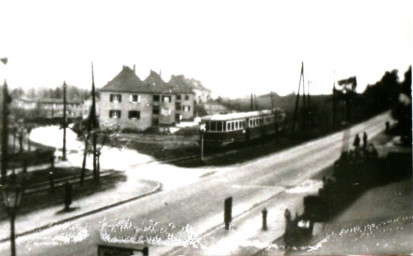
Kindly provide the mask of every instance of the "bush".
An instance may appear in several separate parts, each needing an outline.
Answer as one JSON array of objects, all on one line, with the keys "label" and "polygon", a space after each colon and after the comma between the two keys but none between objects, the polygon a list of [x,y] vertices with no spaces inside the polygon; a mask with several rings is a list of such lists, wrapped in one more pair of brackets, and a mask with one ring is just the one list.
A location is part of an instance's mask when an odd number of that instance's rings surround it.
[{"label": "bush", "polygon": [[182,128],[173,134],[179,135],[190,136],[198,135],[201,133],[199,132],[200,128],[199,125],[195,125],[197,126],[186,127]]}]

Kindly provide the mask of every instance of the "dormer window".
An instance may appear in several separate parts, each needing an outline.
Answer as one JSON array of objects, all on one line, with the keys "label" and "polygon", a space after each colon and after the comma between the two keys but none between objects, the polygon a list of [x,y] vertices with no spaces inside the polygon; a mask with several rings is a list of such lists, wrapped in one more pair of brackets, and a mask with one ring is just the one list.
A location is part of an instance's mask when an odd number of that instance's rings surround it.
[{"label": "dormer window", "polygon": [[110,94],[110,102],[116,103],[121,102],[122,98],[121,94]]}]

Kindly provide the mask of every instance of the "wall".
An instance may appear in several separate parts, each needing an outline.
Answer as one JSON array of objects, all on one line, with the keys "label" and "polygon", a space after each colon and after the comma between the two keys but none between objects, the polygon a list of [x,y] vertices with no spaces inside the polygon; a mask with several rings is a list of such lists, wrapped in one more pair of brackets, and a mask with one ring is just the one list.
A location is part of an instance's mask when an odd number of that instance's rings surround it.
[{"label": "wall", "polygon": [[[144,130],[148,128],[152,125],[152,94],[140,94],[140,102],[136,103],[129,102],[129,96],[133,94],[131,93],[101,92],[100,105],[100,125],[110,124],[108,125],[117,124],[121,126],[121,128],[129,128],[141,130]],[[128,112],[131,110],[140,111],[140,118],[135,120],[128,118]],[[122,101],[117,103],[113,102],[110,102],[110,94],[118,94],[122,95]],[[118,119],[109,117],[109,110],[121,110],[121,117]]]},{"label": "wall", "polygon": [[[195,95],[193,94],[180,94],[181,96],[181,100],[178,100],[176,101],[181,103],[181,107],[178,111],[178,109],[176,109],[177,114],[181,114],[182,116],[182,120],[192,120],[194,117],[194,110],[195,106],[194,105]],[[184,106],[188,106],[190,107],[190,111],[184,111]],[[189,95],[189,99],[187,100],[185,100],[185,95]]]}]

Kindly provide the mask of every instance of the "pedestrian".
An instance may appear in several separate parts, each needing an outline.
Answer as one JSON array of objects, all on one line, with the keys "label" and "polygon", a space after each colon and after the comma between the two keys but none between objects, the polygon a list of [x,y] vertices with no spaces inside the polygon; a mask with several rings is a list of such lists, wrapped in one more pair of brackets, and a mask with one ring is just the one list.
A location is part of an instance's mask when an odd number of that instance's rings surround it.
[{"label": "pedestrian", "polygon": [[353,145],[357,150],[359,148],[360,144],[360,139],[358,134],[356,134],[353,144]]},{"label": "pedestrian", "polygon": [[390,123],[391,122],[387,121],[385,123],[386,128],[385,132],[387,133],[385,134],[389,134],[390,128]]},{"label": "pedestrian", "polygon": [[72,202],[72,185],[68,182],[66,182],[65,185],[65,206],[64,210],[67,211],[70,209],[70,205]]},{"label": "pedestrian", "polygon": [[367,148],[367,143],[368,137],[366,133],[367,132],[363,132],[363,149],[366,150]]}]

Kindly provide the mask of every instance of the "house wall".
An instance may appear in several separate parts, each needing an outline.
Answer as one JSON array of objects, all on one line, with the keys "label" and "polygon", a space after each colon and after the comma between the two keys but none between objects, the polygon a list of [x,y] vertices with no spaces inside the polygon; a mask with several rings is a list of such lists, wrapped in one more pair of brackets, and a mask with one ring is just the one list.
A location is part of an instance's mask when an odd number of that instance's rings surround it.
[{"label": "house wall", "polygon": [[194,89],[195,96],[195,100],[197,104],[204,103],[208,102],[210,100],[211,96],[209,91],[208,90]]},{"label": "house wall", "polygon": [[[176,112],[175,107],[176,99],[176,95],[170,94],[166,95],[162,95],[161,98],[160,106],[159,121],[159,125],[163,126],[167,126],[174,125],[175,123],[175,116]],[[168,96],[172,97],[170,102],[166,102],[163,100],[163,96]],[[166,109],[170,111],[167,113]]]},{"label": "house wall", "polygon": [[[152,94],[138,94],[140,97],[140,102],[135,103],[129,101],[129,96],[135,93],[125,93],[105,92],[101,92],[100,105],[100,125],[111,125],[116,124],[121,126],[121,128],[129,128],[141,130],[144,130],[152,126]],[[140,112],[140,119],[129,119],[128,114],[130,110],[135,110]],[[123,96],[121,102],[110,102],[110,94],[119,94]],[[109,114],[111,110],[117,110],[121,111],[121,118],[110,118]]]},{"label": "house wall", "polygon": [[[177,95],[181,95],[181,100],[176,100],[176,102],[180,102],[181,104],[180,109],[176,109],[177,114],[179,114],[182,116],[182,120],[192,120],[194,117],[194,111],[195,103],[194,105],[195,99],[195,94],[179,94]],[[189,106],[189,111],[185,111],[185,106]],[[189,96],[189,100],[185,100],[185,95]]]}]

